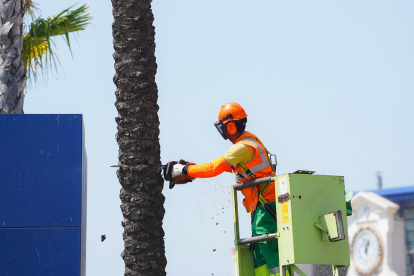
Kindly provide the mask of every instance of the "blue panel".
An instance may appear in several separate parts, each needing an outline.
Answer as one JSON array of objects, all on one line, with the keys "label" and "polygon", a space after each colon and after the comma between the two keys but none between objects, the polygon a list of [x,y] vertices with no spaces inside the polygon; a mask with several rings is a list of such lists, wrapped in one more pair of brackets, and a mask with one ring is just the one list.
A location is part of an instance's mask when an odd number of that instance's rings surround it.
[{"label": "blue panel", "polygon": [[[414,186],[406,186],[408,187],[391,188],[387,189],[373,190],[369,190],[366,192],[371,192],[376,193],[376,194],[386,198],[391,201],[395,202],[399,204],[404,204],[405,202],[409,202],[413,201],[414,195]],[[356,195],[357,192],[353,194]]]},{"label": "blue panel", "polygon": [[13,115],[5,114],[0,116],[0,227],[40,227],[81,226],[82,176],[82,115]]},{"label": "blue panel", "polygon": [[32,275],[48,275],[69,276],[80,275],[80,263],[81,259],[80,254],[81,250],[80,248],[81,228],[52,228],[10,229],[4,228],[0,230],[0,276],[7,275],[34,276]]},{"label": "blue panel", "polygon": [[414,194],[414,186],[406,186],[408,187],[391,188],[387,189],[373,190],[371,191],[373,192],[384,197],[398,195],[403,195]]}]

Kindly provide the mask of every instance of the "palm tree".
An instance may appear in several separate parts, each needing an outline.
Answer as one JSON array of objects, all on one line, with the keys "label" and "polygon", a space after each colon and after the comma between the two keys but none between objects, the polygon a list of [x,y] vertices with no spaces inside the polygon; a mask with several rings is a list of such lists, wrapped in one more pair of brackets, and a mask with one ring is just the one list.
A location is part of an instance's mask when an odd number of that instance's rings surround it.
[{"label": "palm tree", "polygon": [[162,223],[165,211],[163,206],[165,198],[162,194],[163,182],[161,171],[159,136],[159,121],[157,113],[159,108],[157,104],[158,92],[155,77],[157,67],[155,55],[154,29],[153,24],[154,17],[151,8],[151,0],[112,0],[114,21],[113,26],[114,55],[116,73],[114,77],[114,82],[116,86],[116,101],[115,105],[118,111],[116,119],[118,131],[116,138],[119,145],[119,168],[116,174],[122,186],[120,194],[121,202],[121,208],[124,218],[122,224],[124,228],[123,238],[125,243],[124,250],[121,255],[125,263],[125,276],[159,276],[166,275],[165,269],[166,263]]},{"label": "palm tree", "polygon": [[[38,69],[42,70],[46,73],[48,68],[55,69],[58,61],[54,49],[55,43],[54,39],[59,36],[63,36],[70,50],[69,33],[84,30],[91,19],[87,11],[86,4],[76,9],[68,8],[56,15],[45,19],[41,18],[36,18],[35,14],[36,8],[31,0],[9,0],[4,3],[0,1],[0,15],[3,23],[0,30],[0,75],[0,114],[5,113],[23,113],[24,95],[24,90],[26,86],[26,79],[31,78],[36,79]],[[31,24],[24,24],[24,17],[30,14]]]}]

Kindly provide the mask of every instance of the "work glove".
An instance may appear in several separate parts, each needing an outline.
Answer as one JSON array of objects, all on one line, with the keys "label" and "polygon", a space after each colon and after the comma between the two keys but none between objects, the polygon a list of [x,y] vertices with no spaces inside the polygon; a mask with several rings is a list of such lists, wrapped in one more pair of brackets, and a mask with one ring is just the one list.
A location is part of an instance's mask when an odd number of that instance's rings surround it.
[{"label": "work glove", "polygon": [[179,164],[175,164],[173,167],[172,173],[172,177],[174,178],[179,176],[182,175],[183,175],[183,169],[185,166],[186,165]]}]

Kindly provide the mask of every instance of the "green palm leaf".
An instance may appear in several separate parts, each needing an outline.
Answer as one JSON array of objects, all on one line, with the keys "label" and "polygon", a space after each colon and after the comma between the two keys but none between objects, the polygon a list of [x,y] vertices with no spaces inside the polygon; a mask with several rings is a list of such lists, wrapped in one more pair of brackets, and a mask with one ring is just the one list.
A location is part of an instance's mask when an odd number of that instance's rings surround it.
[{"label": "green palm leaf", "polygon": [[56,62],[59,60],[53,50],[55,45],[55,37],[62,36],[71,51],[69,33],[84,30],[92,18],[87,12],[88,7],[84,5],[76,9],[72,10],[73,6],[65,10],[54,16],[44,19],[40,18],[31,23],[26,34],[25,33],[23,44],[23,61],[26,66],[26,70],[28,78],[33,77],[35,81],[37,78],[36,70],[38,69],[45,72],[48,68],[55,69],[57,68]]}]

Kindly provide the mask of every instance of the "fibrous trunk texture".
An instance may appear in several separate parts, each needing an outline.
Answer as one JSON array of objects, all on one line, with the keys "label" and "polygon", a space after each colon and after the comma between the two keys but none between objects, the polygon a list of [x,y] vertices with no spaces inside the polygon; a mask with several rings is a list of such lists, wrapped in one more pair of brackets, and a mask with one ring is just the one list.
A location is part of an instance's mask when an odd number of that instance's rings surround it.
[{"label": "fibrous trunk texture", "polygon": [[116,100],[118,132],[116,136],[119,146],[119,163],[120,167],[117,172],[118,178],[122,186],[120,196],[122,202],[121,207],[124,218],[123,222],[125,247],[122,254],[125,264],[125,276],[159,276],[166,275],[165,269],[166,263],[162,222],[164,215],[164,198],[162,191],[164,182],[161,176],[161,170],[159,137],[159,121],[157,113],[159,108],[157,104],[158,92],[155,80],[155,76],[157,68],[155,56],[155,45],[154,40],[155,30],[152,24],[154,19],[151,7],[151,0],[112,0],[114,21],[113,27],[115,70],[114,82],[116,86]]},{"label": "fibrous trunk texture", "polygon": [[0,0],[0,15],[1,19],[0,26],[0,114],[9,113],[23,113],[24,93],[24,89],[26,77],[26,69],[23,60],[23,36],[22,32],[23,26],[23,0]]}]

